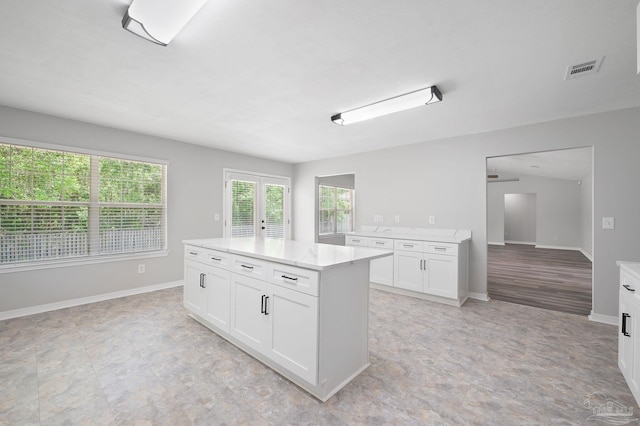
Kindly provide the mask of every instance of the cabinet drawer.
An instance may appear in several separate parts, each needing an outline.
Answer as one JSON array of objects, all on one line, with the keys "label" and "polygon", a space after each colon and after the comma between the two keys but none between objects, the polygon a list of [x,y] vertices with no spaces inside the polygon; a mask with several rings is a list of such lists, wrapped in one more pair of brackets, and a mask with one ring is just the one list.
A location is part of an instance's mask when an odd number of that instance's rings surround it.
[{"label": "cabinet drawer", "polygon": [[424,251],[424,242],[420,241],[406,240],[394,240],[394,249],[397,250],[415,251],[422,252]]},{"label": "cabinet drawer", "polygon": [[394,241],[393,239],[383,238],[370,238],[368,242],[368,247],[382,248],[386,249],[393,250],[394,246]]},{"label": "cabinet drawer", "polygon": [[231,257],[231,269],[232,271],[246,276],[250,276],[256,278],[266,280],[267,272],[267,263],[259,260],[247,257],[235,255]]},{"label": "cabinet drawer", "polygon": [[425,242],[425,252],[435,254],[440,254],[457,256],[458,252],[458,244],[437,243],[431,242]]},{"label": "cabinet drawer", "polygon": [[269,275],[268,280],[272,283],[283,287],[290,288],[294,290],[314,296],[318,296],[318,289],[319,275],[318,271],[295,267],[287,265],[275,264],[269,266]]},{"label": "cabinet drawer", "polygon": [[199,247],[191,246],[185,246],[184,250],[185,249],[184,253],[185,259],[190,259],[198,261],[202,261],[206,258],[204,258],[204,253],[205,249]]},{"label": "cabinet drawer", "polygon": [[352,246],[367,246],[368,240],[368,239],[369,238],[356,236],[349,235],[345,237],[345,245]]},{"label": "cabinet drawer", "polygon": [[204,262],[211,265],[226,269],[230,269],[231,259],[232,256],[228,253],[214,250],[207,249],[203,254],[204,258],[203,259]]}]

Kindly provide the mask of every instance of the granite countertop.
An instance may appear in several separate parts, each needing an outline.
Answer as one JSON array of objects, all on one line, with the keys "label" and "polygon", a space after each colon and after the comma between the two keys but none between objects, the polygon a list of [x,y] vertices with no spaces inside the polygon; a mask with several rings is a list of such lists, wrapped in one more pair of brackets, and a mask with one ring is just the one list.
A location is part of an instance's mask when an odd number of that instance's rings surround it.
[{"label": "granite countertop", "polygon": [[362,261],[375,259],[392,255],[394,251],[382,249],[363,247],[350,247],[280,239],[238,238],[214,238],[210,239],[203,239],[183,240],[184,244],[222,251],[254,258],[316,270],[328,269],[342,265]]},{"label": "granite countertop", "polygon": [[471,231],[467,230],[449,229],[410,228],[378,226],[365,226],[359,231],[347,233],[344,235],[350,235],[367,237],[386,238],[440,242],[457,244],[471,239]]}]

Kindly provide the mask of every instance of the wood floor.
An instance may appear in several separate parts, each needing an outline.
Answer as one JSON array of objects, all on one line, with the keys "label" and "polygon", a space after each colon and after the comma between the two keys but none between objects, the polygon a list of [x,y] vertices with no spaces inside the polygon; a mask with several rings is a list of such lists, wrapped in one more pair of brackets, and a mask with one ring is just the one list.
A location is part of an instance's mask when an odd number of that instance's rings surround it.
[{"label": "wood floor", "polygon": [[508,244],[504,246],[488,245],[488,295],[493,299],[586,316],[590,314],[592,303],[592,262],[579,251],[535,248],[533,245]]}]

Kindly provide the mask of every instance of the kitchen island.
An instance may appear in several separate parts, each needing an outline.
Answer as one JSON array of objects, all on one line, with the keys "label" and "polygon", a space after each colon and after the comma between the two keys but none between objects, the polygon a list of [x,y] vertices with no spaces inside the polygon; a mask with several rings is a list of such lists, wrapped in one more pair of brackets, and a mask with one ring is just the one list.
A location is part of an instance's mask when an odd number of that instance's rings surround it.
[{"label": "kitchen island", "polygon": [[370,248],[337,246],[278,239],[232,238],[185,240],[184,287],[184,304],[193,318],[279,373],[324,402],[369,366],[368,335],[369,261],[393,255],[393,251]]}]

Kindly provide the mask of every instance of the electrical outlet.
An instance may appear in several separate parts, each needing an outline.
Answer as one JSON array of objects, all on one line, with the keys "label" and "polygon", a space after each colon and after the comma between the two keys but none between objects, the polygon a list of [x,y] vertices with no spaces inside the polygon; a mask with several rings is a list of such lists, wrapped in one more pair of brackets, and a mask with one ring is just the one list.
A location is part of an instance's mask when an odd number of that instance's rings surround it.
[{"label": "electrical outlet", "polygon": [[399,215],[395,215],[394,219],[395,223],[399,223],[400,221],[400,217]]},{"label": "electrical outlet", "polygon": [[380,222],[384,222],[384,215],[379,215],[379,220]]},{"label": "electrical outlet", "polygon": [[609,229],[611,230],[615,228],[615,221],[614,217],[603,217],[603,221],[602,226],[603,229]]},{"label": "electrical outlet", "polygon": [[141,273],[145,273],[145,264],[139,264],[138,267],[138,273],[143,274]]},{"label": "electrical outlet", "polygon": [[214,215],[214,219],[215,221],[219,221],[220,219],[220,215],[219,213],[215,213]]},{"label": "electrical outlet", "polygon": [[435,224],[436,222],[435,216],[429,216],[428,219],[428,223],[431,224]]},{"label": "electrical outlet", "polygon": [[380,221],[379,215],[374,215],[374,222],[377,223]]}]

